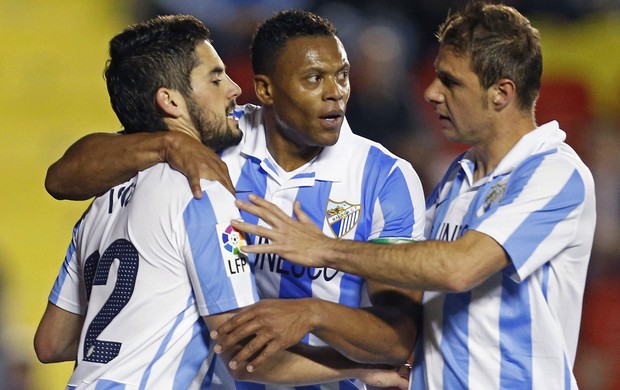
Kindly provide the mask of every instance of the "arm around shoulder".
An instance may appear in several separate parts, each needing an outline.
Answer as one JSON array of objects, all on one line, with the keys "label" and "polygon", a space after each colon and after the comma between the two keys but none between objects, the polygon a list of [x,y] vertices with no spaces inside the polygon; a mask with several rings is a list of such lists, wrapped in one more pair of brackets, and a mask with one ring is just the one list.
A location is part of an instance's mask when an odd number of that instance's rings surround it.
[{"label": "arm around shoulder", "polygon": [[81,138],[68,148],[62,157],[48,168],[45,183],[46,191],[56,199],[85,200],[102,193],[134,176],[139,171],[165,160],[168,132],[155,132],[153,133],[139,133],[128,135],[123,135],[116,133],[94,133]]}]

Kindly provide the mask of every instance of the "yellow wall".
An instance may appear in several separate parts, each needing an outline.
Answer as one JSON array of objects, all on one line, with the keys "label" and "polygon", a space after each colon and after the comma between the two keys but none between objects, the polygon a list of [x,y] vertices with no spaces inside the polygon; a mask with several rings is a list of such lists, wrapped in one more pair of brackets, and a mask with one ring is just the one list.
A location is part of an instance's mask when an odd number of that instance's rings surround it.
[{"label": "yellow wall", "polygon": [[0,170],[1,174],[0,189],[0,271],[4,285],[3,314],[4,324],[0,324],[0,330],[12,349],[11,355],[23,354],[33,363],[33,389],[62,389],[72,368],[70,364],[44,366],[36,361],[32,346],[32,336],[45,306],[48,294],[68,244],[72,227],[87,205],[83,202],[58,202],[46,194],[43,184],[46,169],[77,138],[91,131],[110,131],[120,127],[109,105],[102,73],[107,54],[107,45],[110,37],[124,27],[128,21],[120,6],[123,2],[100,0],[0,0]]}]

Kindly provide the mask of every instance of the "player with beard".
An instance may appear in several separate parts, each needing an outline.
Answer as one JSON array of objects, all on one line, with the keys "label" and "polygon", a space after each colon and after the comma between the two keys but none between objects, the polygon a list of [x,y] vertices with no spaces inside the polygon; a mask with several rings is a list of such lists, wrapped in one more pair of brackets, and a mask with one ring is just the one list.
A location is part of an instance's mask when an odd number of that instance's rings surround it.
[{"label": "player with beard", "polygon": [[[96,198],[74,228],[73,237],[35,337],[35,349],[40,360],[46,362],[76,360],[77,364],[68,384],[68,389],[121,388],[196,389],[213,387],[214,353],[207,333],[233,315],[232,311],[257,301],[258,297],[249,258],[238,251],[245,238],[230,227],[230,219],[240,218],[232,195],[217,181],[201,180],[202,199],[194,198],[182,175],[167,164],[159,164],[142,171]],[[242,137],[232,110],[241,90],[226,74],[224,65],[209,40],[209,30],[194,17],[169,15],[132,26],[112,39],[105,73],[112,106],[128,135],[149,128],[184,134],[212,148],[224,148],[236,144]],[[403,380],[394,371],[365,370],[330,349],[306,348],[299,346],[295,353],[284,351],[258,370],[235,370],[235,378],[270,383],[316,383],[354,377],[380,384],[402,384]],[[233,354],[222,355],[227,362]],[[312,356],[306,359],[299,351]]]},{"label": "player with beard", "polygon": [[[291,214],[294,201],[299,200],[310,207],[313,221],[328,236],[348,240],[371,240],[384,237],[423,239],[424,223],[424,196],[419,178],[409,163],[393,155],[379,144],[355,135],[344,117],[350,92],[348,57],[334,26],[325,19],[306,11],[290,10],[277,13],[259,26],[251,43],[255,90],[261,106],[246,105],[235,110],[244,137],[240,144],[221,152],[231,178],[222,173],[219,159],[208,159],[210,151],[180,134],[171,139],[156,133],[121,136],[109,134],[92,134],[77,142],[49,169],[46,184],[48,191],[58,198],[85,199],[160,161],[167,161],[189,177],[195,196],[199,197],[196,176],[220,180],[234,188],[237,197],[245,200],[250,192],[268,198]],[[312,345],[327,343],[356,361],[402,365],[410,355],[415,339],[421,293],[387,286],[332,269],[298,267],[278,256],[256,257],[254,269],[261,299],[270,298],[250,307],[243,317],[237,317],[235,324],[243,326],[232,335],[257,335],[232,363],[242,365],[244,360],[265,345],[262,354],[250,359],[254,366],[259,365],[265,356],[302,340]],[[314,388],[355,388],[358,384],[344,381]],[[231,326],[219,329],[219,342],[227,348],[231,343],[222,332],[233,331]],[[259,236],[250,236],[251,243],[263,242]],[[251,222],[257,221],[252,215],[242,214]]]}]

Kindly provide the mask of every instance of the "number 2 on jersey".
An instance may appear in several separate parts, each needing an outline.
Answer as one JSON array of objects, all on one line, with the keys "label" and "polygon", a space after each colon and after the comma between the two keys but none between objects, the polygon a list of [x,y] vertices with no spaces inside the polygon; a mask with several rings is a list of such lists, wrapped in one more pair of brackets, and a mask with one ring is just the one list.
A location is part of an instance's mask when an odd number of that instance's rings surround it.
[{"label": "number 2 on jersey", "polygon": [[133,293],[138,272],[139,258],[138,252],[130,241],[123,239],[118,239],[111,244],[100,258],[98,250],[85,259],[84,274],[87,296],[89,300],[93,286],[106,285],[112,264],[115,259],[119,261],[118,269],[113,291],[101,309],[89,324],[85,337],[83,351],[83,360],[88,362],[107,363],[113,359],[119,354],[121,346],[120,342],[101,340],[97,339],[103,331],[128,303]]}]

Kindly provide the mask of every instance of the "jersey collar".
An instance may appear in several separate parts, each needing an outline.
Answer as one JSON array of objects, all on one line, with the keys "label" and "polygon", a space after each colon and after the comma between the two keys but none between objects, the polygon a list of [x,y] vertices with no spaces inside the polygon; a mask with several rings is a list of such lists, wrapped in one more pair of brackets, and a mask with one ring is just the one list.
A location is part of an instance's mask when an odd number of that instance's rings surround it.
[{"label": "jersey collar", "polygon": [[[313,185],[315,180],[338,182],[344,180],[346,162],[350,160],[353,149],[351,145],[354,135],[345,117],[340,133],[339,139],[334,145],[325,147],[313,162],[302,172],[295,176],[304,181],[304,185]],[[242,156],[260,161],[261,166],[271,175],[275,173],[274,162],[270,159],[266,144],[266,139],[264,119],[264,110],[259,107],[248,107],[239,124],[244,134],[244,138],[241,150]]]},{"label": "jersey collar", "polygon": [[[498,176],[505,175],[513,170],[527,158],[533,155],[544,152],[557,147],[566,139],[566,133],[560,129],[557,121],[552,121],[536,128],[523,136],[503,158],[493,172],[485,178],[490,181]],[[472,180],[475,167],[474,163],[475,159],[472,150],[468,151],[460,162],[462,169],[464,169],[470,181]]]}]

